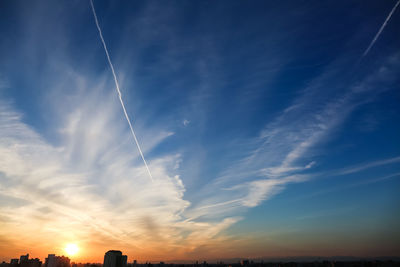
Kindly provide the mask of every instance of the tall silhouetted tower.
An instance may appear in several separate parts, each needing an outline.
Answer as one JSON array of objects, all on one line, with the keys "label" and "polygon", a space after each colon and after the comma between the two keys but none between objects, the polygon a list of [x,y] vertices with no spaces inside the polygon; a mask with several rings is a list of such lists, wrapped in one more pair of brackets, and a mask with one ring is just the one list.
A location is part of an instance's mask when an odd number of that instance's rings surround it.
[{"label": "tall silhouetted tower", "polygon": [[27,261],[28,261],[29,257],[29,254],[25,254],[27,255],[21,255],[20,258],[20,263]]},{"label": "tall silhouetted tower", "polygon": [[111,250],[105,253],[103,267],[126,267],[127,260],[127,256],[126,255],[122,255],[122,252],[120,251],[115,250]]}]

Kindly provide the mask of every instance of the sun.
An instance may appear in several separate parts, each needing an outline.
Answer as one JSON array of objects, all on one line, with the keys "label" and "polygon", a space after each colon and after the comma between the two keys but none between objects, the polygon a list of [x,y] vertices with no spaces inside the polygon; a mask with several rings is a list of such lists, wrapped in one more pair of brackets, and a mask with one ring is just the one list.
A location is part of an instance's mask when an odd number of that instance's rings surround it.
[{"label": "sun", "polygon": [[79,250],[79,248],[76,244],[70,243],[66,245],[64,249],[68,256],[73,256],[77,254]]}]

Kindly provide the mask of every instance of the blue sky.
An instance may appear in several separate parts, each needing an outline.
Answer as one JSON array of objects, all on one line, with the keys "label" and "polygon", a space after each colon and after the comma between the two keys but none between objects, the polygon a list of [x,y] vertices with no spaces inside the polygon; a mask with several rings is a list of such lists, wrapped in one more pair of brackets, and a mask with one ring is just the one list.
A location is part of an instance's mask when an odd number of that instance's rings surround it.
[{"label": "blue sky", "polygon": [[138,259],[179,259],[313,255],[398,256],[400,243],[399,221],[400,132],[399,119],[400,22],[399,9],[393,12],[380,34],[376,35],[397,1],[170,1],[99,1],[94,1],[99,22],[120,86],[125,105],[154,179],[150,180],[131,135],[120,104],[113,79],[88,1],[62,1],[56,4],[49,1],[2,1],[0,24],[0,188],[0,238],[8,249],[0,257],[7,259],[10,253],[24,253],[36,239],[47,241],[32,249],[38,256],[61,251],[64,243],[75,242],[81,246],[81,260],[99,260],[111,244]]}]

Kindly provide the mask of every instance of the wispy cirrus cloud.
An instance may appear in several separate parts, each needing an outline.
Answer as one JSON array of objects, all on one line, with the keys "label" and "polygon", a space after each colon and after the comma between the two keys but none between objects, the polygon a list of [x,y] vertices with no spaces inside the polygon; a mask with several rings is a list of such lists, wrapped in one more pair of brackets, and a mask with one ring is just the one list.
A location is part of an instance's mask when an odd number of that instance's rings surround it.
[{"label": "wispy cirrus cloud", "polygon": [[385,159],[358,165],[356,166],[348,167],[334,172],[335,175],[345,175],[360,172],[371,168],[380,166],[385,165],[399,163],[400,161],[400,157],[395,157],[393,158]]},{"label": "wispy cirrus cloud", "polygon": [[[335,75],[328,74],[316,79],[315,83],[310,84],[299,97],[274,120],[266,125],[258,138],[247,142],[248,148],[242,151],[243,158],[223,171],[219,177],[205,187],[203,192],[209,197],[190,207],[187,213],[191,218],[214,217],[223,214],[234,214],[250,207],[255,207],[285,189],[289,184],[302,182],[319,177],[319,173],[313,173],[313,169],[318,163],[315,159],[316,152],[314,150],[332,137],[337,132],[354,110],[367,103],[371,102],[380,94],[388,90],[382,83],[387,83],[389,88],[391,82],[397,74],[398,56],[394,55],[388,58],[385,63],[362,81],[354,82],[349,86],[335,94],[324,92],[324,88]],[[397,162],[397,158],[387,159],[369,164],[342,170],[343,174]],[[382,84],[379,88],[375,87],[377,83]]]},{"label": "wispy cirrus cloud", "polygon": [[316,197],[322,195],[334,192],[337,192],[342,191],[348,189],[357,188],[363,186],[372,184],[386,181],[393,178],[400,177],[400,173],[398,172],[396,173],[392,173],[392,174],[381,177],[368,179],[365,179],[360,182],[354,183],[350,183],[345,185],[337,186],[323,190],[315,192],[302,196],[298,198],[294,198],[297,200],[300,199]]},{"label": "wispy cirrus cloud", "polygon": [[[124,95],[129,112],[143,115],[134,120],[141,146],[155,180],[150,183],[140,155],[133,143],[111,78],[102,57],[104,52],[98,40],[93,21],[86,22],[91,9],[77,9],[69,13],[62,9],[58,12],[37,7],[40,15],[30,15],[32,10],[26,10],[23,17],[30,40],[21,41],[25,54],[42,56],[16,68],[26,67],[35,74],[40,99],[47,122],[41,125],[28,117],[30,112],[19,110],[25,103],[15,106],[2,100],[0,107],[0,237],[15,232],[6,242],[15,245],[21,239],[21,249],[33,247],[32,255],[52,250],[61,251],[60,242],[80,240],[89,251],[82,252],[100,259],[111,244],[129,255],[138,255],[138,259],[160,259],[176,258],[195,257],[219,248],[228,248],[231,256],[248,246],[243,237],[228,235],[225,230],[245,218],[245,211],[258,206],[285,190],[289,185],[320,178],[313,170],[321,165],[319,148],[338,133],[351,115],[361,106],[372,101],[389,88],[398,75],[399,57],[395,55],[380,63],[378,68],[365,74],[363,79],[345,79],[348,62],[341,58],[327,66],[322,65],[315,79],[305,85],[300,84],[295,96],[277,100],[285,104],[267,114],[258,115],[264,120],[240,124],[240,120],[252,120],[246,112],[261,92],[267,94],[272,81],[287,69],[300,70],[304,67],[289,66],[290,57],[282,51],[281,44],[286,43],[286,34],[276,36],[278,43],[270,46],[265,42],[255,42],[245,49],[240,49],[236,41],[229,52],[229,59],[222,57],[231,34],[236,36],[237,28],[230,32],[207,33],[215,24],[199,25],[199,34],[181,39],[177,38],[184,30],[178,27],[180,12],[186,16],[186,10],[173,6],[158,6],[148,3],[134,10],[138,16],[132,16],[121,31],[104,27],[105,36],[122,34],[121,39],[109,38]],[[86,41],[90,49],[85,49],[79,36],[80,53],[67,53],[70,44],[62,25],[49,34],[47,13],[56,21],[71,21],[67,17],[80,11],[84,21],[76,20],[79,28],[90,25]],[[398,162],[388,159],[340,170],[343,175]],[[248,60],[248,74],[233,67],[244,59]],[[244,138],[241,131],[250,124],[255,127]],[[222,138],[212,138],[221,128],[235,126],[221,133]],[[43,45],[43,40],[56,44],[52,50]],[[44,65],[43,69],[31,67],[38,62]],[[184,124],[185,128],[186,135],[178,132]],[[25,232],[32,233],[27,241]],[[256,26],[259,22],[255,21],[248,25]],[[37,239],[46,240],[37,245]]]},{"label": "wispy cirrus cloud", "polygon": [[[101,254],[110,242],[123,248],[127,252],[134,250],[143,256],[148,255],[164,257],[169,250],[177,251],[182,255],[219,233],[237,220],[233,218],[223,218],[219,221],[198,223],[188,222],[181,216],[190,204],[184,197],[185,188],[176,167],[182,157],[178,154],[168,154],[150,159],[149,164],[155,177],[152,183],[146,176],[146,169],[140,162],[140,154],[132,152],[134,147],[120,114],[117,99],[100,84],[94,91],[89,88],[81,88],[78,99],[73,98],[74,106],[64,100],[54,105],[66,111],[58,119],[61,123],[59,142],[50,144],[35,129],[23,122],[23,115],[14,109],[13,105],[2,100],[0,110],[0,195],[1,199],[0,210],[5,216],[2,220],[2,234],[13,232],[18,233],[12,239],[16,242],[22,238],[24,230],[32,232],[30,240],[45,240],[41,248],[47,251],[60,250],[60,239],[64,242],[79,240],[83,247],[91,245],[93,250],[100,247]],[[149,141],[143,144],[144,151],[150,152],[173,133],[159,129],[141,129]],[[77,73],[76,80],[84,79]]]}]

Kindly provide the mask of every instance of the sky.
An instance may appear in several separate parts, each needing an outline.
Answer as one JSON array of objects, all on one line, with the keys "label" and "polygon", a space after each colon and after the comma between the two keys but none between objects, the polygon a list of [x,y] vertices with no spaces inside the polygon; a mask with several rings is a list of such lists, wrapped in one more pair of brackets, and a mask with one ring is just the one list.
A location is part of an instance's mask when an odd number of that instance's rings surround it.
[{"label": "sky", "polygon": [[[43,260],[48,253],[64,254],[66,244],[77,244],[80,252],[70,257],[74,261],[102,262],[106,250],[117,249],[128,255],[128,260],[153,261],[302,256],[400,256],[400,56],[400,12],[397,1],[316,1],[152,1],[93,1],[100,29],[110,58],[109,62],[88,0],[42,1],[2,0],[0,7],[0,261],[28,253]],[[143,154],[142,159],[121,104],[122,102]],[[115,70],[115,80],[109,63]]]}]

